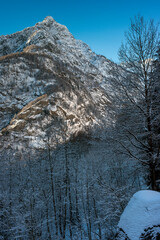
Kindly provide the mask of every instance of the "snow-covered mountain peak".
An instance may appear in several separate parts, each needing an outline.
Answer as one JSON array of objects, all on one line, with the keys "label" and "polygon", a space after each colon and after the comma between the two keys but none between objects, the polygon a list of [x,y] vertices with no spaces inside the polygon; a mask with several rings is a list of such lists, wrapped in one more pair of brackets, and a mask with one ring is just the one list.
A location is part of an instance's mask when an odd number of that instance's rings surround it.
[{"label": "snow-covered mountain peak", "polygon": [[45,17],[45,19],[41,22],[47,25],[48,26],[52,24],[55,20],[52,18],[54,17],[49,16]]},{"label": "snow-covered mountain peak", "polygon": [[108,69],[109,69],[108,65],[113,64],[103,56],[98,55],[93,52],[87,44],[79,40],[76,40],[72,34],[69,31],[66,26],[60,24],[55,21],[51,16],[47,16],[42,22],[38,22],[35,26],[26,28],[22,31],[10,35],[2,36],[0,38],[0,56],[2,56],[13,53],[26,51],[26,47],[31,46],[30,48],[27,48],[27,52],[31,51],[44,53],[44,52],[50,55],[62,58],[64,62],[66,62],[75,66],[84,72],[91,73],[90,68],[92,65],[92,73],[96,74],[100,71],[104,76],[108,75]]},{"label": "snow-covered mountain peak", "polygon": [[67,28],[67,27],[55,21],[51,16],[47,16],[43,21],[36,24],[35,27],[39,28],[37,29],[41,29],[45,30],[44,29],[50,33],[52,35],[59,34],[63,32],[65,37],[67,34],[68,36],[73,37],[72,35]]},{"label": "snow-covered mountain peak", "polygon": [[[56,22],[52,17],[48,16],[43,21],[14,34],[0,37],[0,64],[1,84],[3,93],[0,97],[5,114],[0,115],[1,121],[0,128],[4,135],[11,132],[19,136],[23,133],[22,135],[38,139],[49,129],[49,125],[56,124],[56,131],[59,131],[55,138],[61,139],[61,131],[65,131],[65,138],[68,139],[72,136],[76,135],[81,131],[98,126],[102,126],[105,121],[109,121],[106,110],[106,105],[112,102],[109,96],[111,91],[110,82],[108,79],[111,62],[104,57],[96,54],[90,49],[88,45],[79,40],[76,40],[66,27]],[[93,106],[96,106],[94,110]]]}]

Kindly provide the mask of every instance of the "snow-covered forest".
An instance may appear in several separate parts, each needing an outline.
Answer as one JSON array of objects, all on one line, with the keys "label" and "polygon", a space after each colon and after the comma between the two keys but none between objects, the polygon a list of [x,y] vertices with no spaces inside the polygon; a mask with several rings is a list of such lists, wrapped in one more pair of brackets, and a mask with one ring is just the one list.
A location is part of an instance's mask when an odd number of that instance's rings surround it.
[{"label": "snow-covered forest", "polygon": [[[158,26],[153,20],[147,21],[142,16],[137,16],[131,20],[129,29],[125,34],[125,41],[119,50],[120,65],[115,63],[100,55],[96,55],[85,43],[75,39],[65,26],[58,24],[52,17],[48,17],[42,22],[14,34],[0,37],[0,157],[0,240],[94,240],[116,239],[118,222],[130,198],[139,190],[149,190],[160,191],[160,47]],[[130,239],[123,236],[117,239]],[[144,239],[157,239],[155,238],[140,238]]]}]

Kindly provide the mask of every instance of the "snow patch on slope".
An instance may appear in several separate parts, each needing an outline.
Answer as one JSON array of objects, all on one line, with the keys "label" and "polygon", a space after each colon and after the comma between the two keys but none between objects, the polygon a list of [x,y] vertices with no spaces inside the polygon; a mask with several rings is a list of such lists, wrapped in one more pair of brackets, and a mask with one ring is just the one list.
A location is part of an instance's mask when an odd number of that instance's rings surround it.
[{"label": "snow patch on slope", "polygon": [[118,225],[119,228],[123,229],[130,239],[134,240],[138,240],[146,228],[151,227],[154,225],[159,225],[160,223],[160,193],[155,191],[148,190],[145,190],[135,193],[129,202],[122,215],[120,219],[120,221]]}]

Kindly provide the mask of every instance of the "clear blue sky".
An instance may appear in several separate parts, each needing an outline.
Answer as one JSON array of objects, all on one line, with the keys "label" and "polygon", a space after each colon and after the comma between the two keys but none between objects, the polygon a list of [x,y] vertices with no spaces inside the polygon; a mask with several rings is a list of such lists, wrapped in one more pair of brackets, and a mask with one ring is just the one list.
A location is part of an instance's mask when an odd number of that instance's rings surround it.
[{"label": "clear blue sky", "polygon": [[147,19],[153,18],[156,22],[160,21],[160,0],[94,0],[26,0],[28,1],[20,0],[1,0],[0,5],[0,35],[4,35],[16,32],[22,30],[26,27],[34,25],[38,22],[43,20],[46,16],[50,15],[58,22],[64,25],[66,25],[69,30],[77,39],[81,39],[89,45],[93,51],[115,61],[118,61],[117,52],[122,42],[125,30],[127,30],[130,22],[130,18],[137,14],[141,14]]}]

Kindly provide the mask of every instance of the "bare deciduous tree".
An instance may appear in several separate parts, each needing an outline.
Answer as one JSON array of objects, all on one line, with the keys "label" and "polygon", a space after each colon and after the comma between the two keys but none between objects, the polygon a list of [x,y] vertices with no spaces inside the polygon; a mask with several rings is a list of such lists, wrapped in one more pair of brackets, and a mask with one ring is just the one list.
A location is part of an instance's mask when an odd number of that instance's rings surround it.
[{"label": "bare deciduous tree", "polygon": [[[145,21],[143,17],[137,15],[131,22],[129,30],[125,34],[125,44],[122,45],[119,51],[119,58],[121,62],[121,66],[118,71],[120,74],[119,82],[121,88],[125,95],[127,99],[131,104],[134,109],[135,113],[138,113],[137,117],[141,127],[137,133],[129,129],[127,131],[128,137],[130,142],[137,149],[141,150],[144,154],[139,158],[144,164],[148,166],[149,172],[148,177],[150,185],[152,189],[157,190],[156,177],[157,158],[159,151],[157,145],[154,144],[155,133],[153,126],[153,110],[154,112],[154,118],[156,113],[158,115],[158,110],[152,101],[155,94],[154,87],[155,83],[155,79],[154,74],[151,73],[154,71],[154,66],[153,62],[155,58],[158,45],[159,41],[158,29],[158,25],[155,24],[153,20]],[[133,154],[132,158],[133,157],[138,157]],[[131,156],[131,152],[128,152]]]}]

